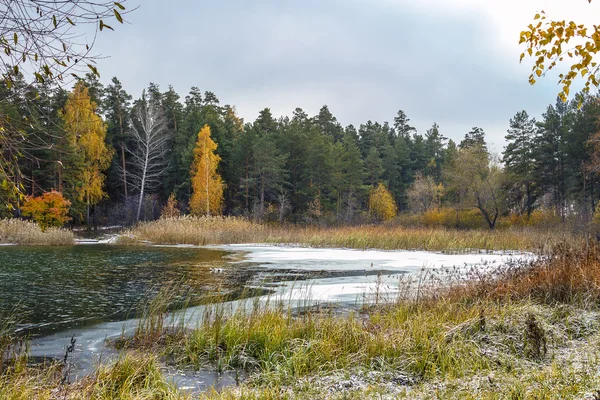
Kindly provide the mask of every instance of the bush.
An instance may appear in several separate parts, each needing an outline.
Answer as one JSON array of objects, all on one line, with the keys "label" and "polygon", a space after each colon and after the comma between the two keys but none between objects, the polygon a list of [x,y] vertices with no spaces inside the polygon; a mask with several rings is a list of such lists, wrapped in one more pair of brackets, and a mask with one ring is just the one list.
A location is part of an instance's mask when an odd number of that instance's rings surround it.
[{"label": "bush", "polygon": [[43,232],[50,227],[60,227],[71,219],[68,215],[69,207],[71,203],[63,197],[61,193],[54,191],[44,193],[42,196],[33,197],[28,195],[21,209],[24,216],[32,218],[39,226]]},{"label": "bush", "polygon": [[441,227],[448,228],[469,229],[486,228],[487,226],[480,212],[476,209],[462,210],[458,210],[451,208],[436,208],[428,211],[422,214],[421,219],[423,225],[430,228]]},{"label": "bush", "polygon": [[31,222],[18,219],[4,219],[0,221],[0,243],[7,244],[30,245],[72,245],[74,241],[73,233],[69,230],[58,228],[48,228],[44,233],[36,223]]}]

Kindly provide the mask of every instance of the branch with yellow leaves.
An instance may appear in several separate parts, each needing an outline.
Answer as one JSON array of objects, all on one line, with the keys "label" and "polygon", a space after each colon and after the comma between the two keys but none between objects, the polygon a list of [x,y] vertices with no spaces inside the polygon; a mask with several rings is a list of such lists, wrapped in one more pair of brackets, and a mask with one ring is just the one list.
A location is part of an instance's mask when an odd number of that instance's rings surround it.
[{"label": "branch with yellow leaves", "polygon": [[[527,48],[520,56],[521,62],[527,55],[535,60],[529,80],[530,84],[535,84],[537,79],[553,69],[560,63],[565,62],[565,57],[572,60],[568,72],[559,74],[558,84],[563,87],[558,96],[565,102],[569,95],[571,84],[579,77],[585,81],[584,92],[588,93],[592,86],[597,87],[600,83],[597,77],[600,67],[594,58],[600,50],[600,26],[594,25],[590,27],[570,21],[562,20],[549,20],[543,10],[535,15],[533,23],[529,25],[527,30],[520,32],[520,44],[525,44]],[[590,4],[592,0],[586,0]]]}]

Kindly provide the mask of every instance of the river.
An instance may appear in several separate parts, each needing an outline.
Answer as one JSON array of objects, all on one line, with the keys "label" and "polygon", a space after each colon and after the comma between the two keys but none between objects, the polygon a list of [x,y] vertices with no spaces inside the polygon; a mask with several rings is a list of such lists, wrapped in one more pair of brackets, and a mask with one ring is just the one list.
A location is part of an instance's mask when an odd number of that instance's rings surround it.
[{"label": "river", "polygon": [[[18,329],[31,335],[31,355],[35,357],[61,358],[72,336],[76,338],[76,350],[73,357],[76,375],[86,374],[99,360],[113,357],[117,352],[106,345],[107,339],[114,339],[135,329],[136,306],[154,295],[164,286],[176,284],[185,286],[192,301],[185,314],[188,325],[193,326],[205,303],[210,302],[215,292],[230,294],[227,305],[233,308],[249,303],[238,300],[241,293],[265,293],[257,300],[265,302],[275,299],[289,303],[293,307],[329,303],[350,307],[373,301],[394,298],[402,288],[401,282],[408,277],[422,276],[424,271],[437,271],[448,268],[461,271],[486,269],[530,255],[515,253],[448,254],[419,251],[393,251],[334,249],[321,249],[287,246],[237,245],[197,247],[183,246],[123,246],[98,244],[67,247],[36,247],[4,246],[0,248],[0,312],[17,312],[21,320]],[[200,390],[211,384],[229,384],[232,378],[205,374],[177,377],[178,385]]]}]

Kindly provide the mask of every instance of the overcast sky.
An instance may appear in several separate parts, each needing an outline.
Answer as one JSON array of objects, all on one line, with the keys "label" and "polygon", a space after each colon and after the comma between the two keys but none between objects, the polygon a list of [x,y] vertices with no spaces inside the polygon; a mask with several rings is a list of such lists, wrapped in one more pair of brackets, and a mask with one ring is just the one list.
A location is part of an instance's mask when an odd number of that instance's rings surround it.
[{"label": "overcast sky", "polygon": [[[535,12],[544,9],[550,17],[591,24],[600,11],[600,1],[590,5],[586,0],[512,0],[496,1],[474,0],[187,0],[174,1],[144,0],[136,11],[127,16],[128,23],[112,32],[101,32],[96,45],[97,52],[110,57],[98,62],[104,84],[116,75],[135,98],[151,82],[158,83],[164,91],[170,83],[183,98],[192,85],[214,92],[223,104],[233,104],[244,121],[253,121],[261,109],[269,106],[275,116],[290,115],[296,107],[301,107],[311,116],[325,103],[343,126],[369,121],[392,121],[398,110],[403,109],[421,134],[436,121],[445,136],[459,141],[473,125],[484,128],[493,151],[502,151],[509,119],[522,108],[537,118],[554,101],[559,89],[554,75],[543,79],[535,86],[528,85],[529,63],[519,64],[519,34],[531,21]],[[130,9],[136,1],[131,0],[127,4]]]}]

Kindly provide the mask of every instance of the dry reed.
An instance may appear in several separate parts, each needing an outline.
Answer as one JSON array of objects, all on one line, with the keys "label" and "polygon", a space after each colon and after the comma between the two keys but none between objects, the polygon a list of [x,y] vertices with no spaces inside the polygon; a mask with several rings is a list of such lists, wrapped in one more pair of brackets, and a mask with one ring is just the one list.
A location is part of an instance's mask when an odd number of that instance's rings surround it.
[{"label": "dry reed", "polygon": [[0,221],[0,244],[31,245],[46,245],[50,246],[69,245],[74,244],[74,234],[69,230],[58,228],[49,228],[43,232],[38,225],[32,222],[16,219],[4,219]]},{"label": "dry reed", "polygon": [[497,231],[481,230],[460,230],[440,228],[424,228],[381,225],[367,225],[351,227],[336,227],[328,228],[309,226],[260,224],[242,218],[226,217],[194,217],[186,216],[158,220],[153,222],[142,223],[124,233],[121,243],[134,243],[145,241],[157,244],[190,244],[195,245],[249,243],[296,244],[318,247],[341,247],[361,249],[375,248],[388,250],[411,249],[438,251],[501,250],[546,250],[561,242],[574,242],[580,239],[574,235],[552,231],[538,231],[530,229],[509,229]]}]

